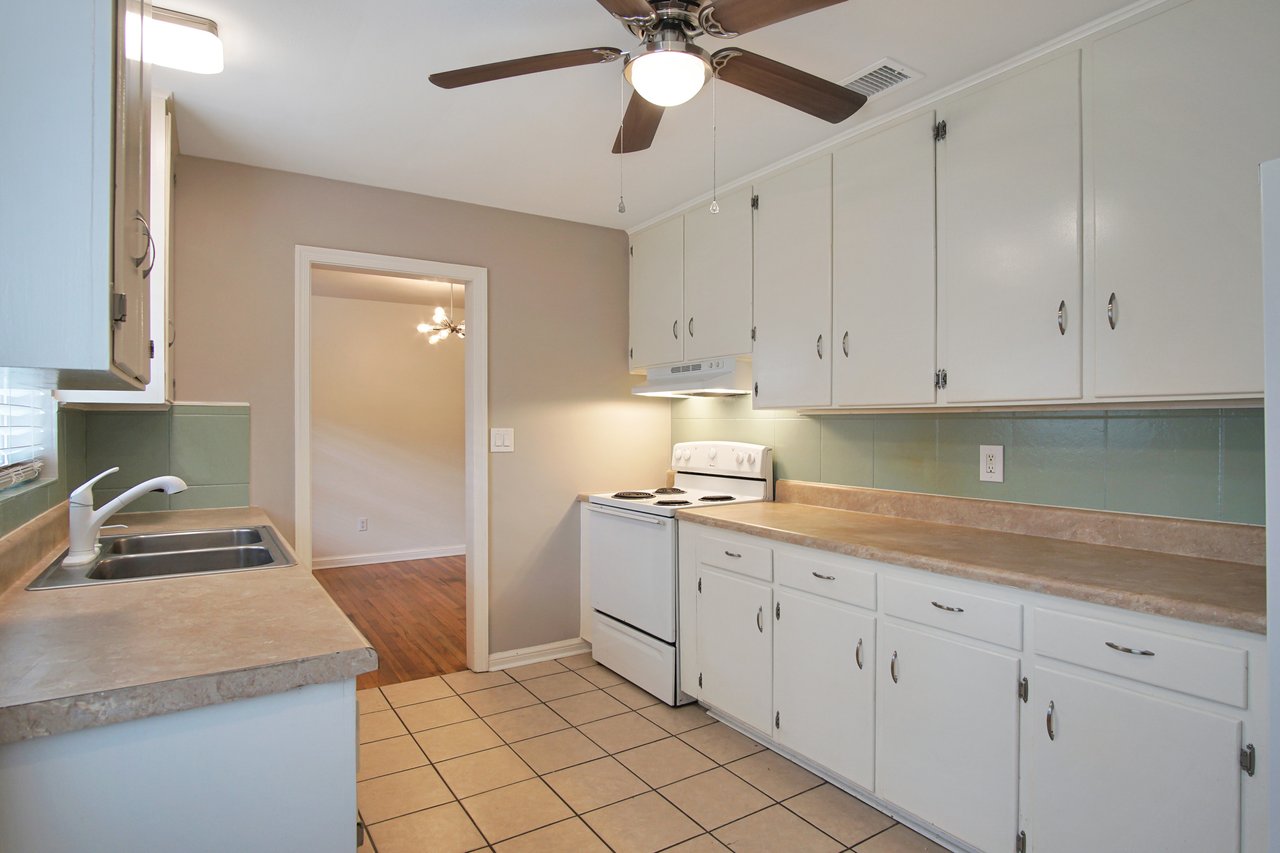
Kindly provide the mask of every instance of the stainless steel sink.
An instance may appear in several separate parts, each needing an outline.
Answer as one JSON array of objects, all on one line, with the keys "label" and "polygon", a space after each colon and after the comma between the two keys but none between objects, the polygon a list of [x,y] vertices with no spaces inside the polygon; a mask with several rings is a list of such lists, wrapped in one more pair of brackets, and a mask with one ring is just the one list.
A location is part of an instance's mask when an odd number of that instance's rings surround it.
[{"label": "stainless steel sink", "polygon": [[259,526],[159,534],[122,535],[102,538],[100,556],[87,566],[63,567],[61,556],[27,587],[31,590],[83,586],[200,574],[233,572],[295,565],[268,526]]}]

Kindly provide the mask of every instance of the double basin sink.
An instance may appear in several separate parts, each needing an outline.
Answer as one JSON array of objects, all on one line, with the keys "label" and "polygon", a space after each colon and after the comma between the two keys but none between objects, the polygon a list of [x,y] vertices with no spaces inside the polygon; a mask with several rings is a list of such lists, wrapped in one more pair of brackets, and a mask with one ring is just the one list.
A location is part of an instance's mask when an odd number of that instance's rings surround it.
[{"label": "double basin sink", "polygon": [[268,525],[222,529],[102,537],[100,555],[90,564],[65,568],[60,557],[26,588],[30,590],[82,586],[199,574],[218,573],[289,566],[294,565]]}]

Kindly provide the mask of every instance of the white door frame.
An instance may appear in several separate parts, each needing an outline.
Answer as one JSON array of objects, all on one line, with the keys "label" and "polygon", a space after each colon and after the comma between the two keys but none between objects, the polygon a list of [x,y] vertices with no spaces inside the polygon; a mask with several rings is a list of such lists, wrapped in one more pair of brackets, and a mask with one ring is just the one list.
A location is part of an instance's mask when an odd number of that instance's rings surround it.
[{"label": "white door frame", "polygon": [[311,443],[311,273],[313,265],[320,264],[409,276],[422,276],[464,283],[466,312],[465,371],[466,588],[466,653],[468,666],[475,671],[489,670],[488,591],[489,522],[488,473],[487,268],[326,248],[298,245],[295,250],[295,482],[296,550],[299,559],[309,567],[312,559]]}]

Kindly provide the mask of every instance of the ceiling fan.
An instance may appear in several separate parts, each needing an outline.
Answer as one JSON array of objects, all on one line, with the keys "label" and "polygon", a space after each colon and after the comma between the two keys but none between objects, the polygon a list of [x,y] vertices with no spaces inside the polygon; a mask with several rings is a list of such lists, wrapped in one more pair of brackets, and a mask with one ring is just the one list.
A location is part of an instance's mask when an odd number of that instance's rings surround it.
[{"label": "ceiling fan", "polygon": [[448,89],[555,69],[611,62],[625,57],[624,73],[635,90],[626,108],[612,152],[616,154],[645,150],[651,146],[664,110],[693,98],[711,76],[835,124],[847,119],[867,101],[864,95],[790,66],[735,47],[726,47],[711,53],[694,42],[701,35],[726,39],[841,2],[845,0],[596,0],[641,41],[630,53],[611,47],[588,48],[527,57],[432,74],[428,79],[439,87]]}]

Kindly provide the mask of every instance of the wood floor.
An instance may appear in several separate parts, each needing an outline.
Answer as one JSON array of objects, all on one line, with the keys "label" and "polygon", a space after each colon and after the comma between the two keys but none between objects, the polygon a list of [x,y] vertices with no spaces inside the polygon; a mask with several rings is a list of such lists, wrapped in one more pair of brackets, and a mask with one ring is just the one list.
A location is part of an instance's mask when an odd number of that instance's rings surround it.
[{"label": "wood floor", "polygon": [[379,669],[358,677],[357,687],[362,689],[466,670],[465,612],[466,600],[465,557],[459,556],[317,570],[313,575],[378,652]]}]

